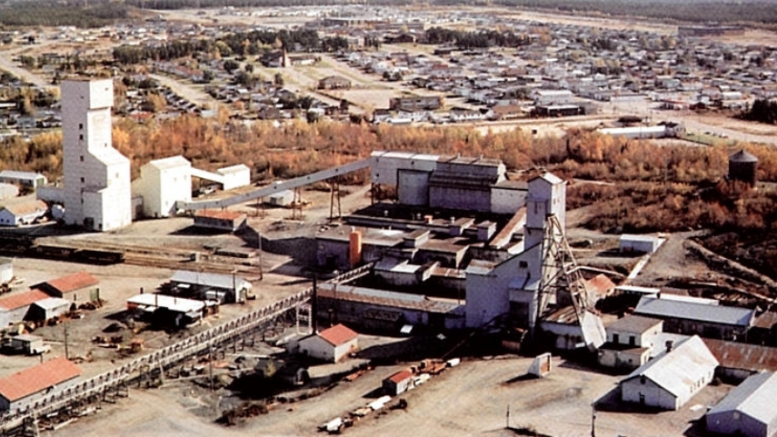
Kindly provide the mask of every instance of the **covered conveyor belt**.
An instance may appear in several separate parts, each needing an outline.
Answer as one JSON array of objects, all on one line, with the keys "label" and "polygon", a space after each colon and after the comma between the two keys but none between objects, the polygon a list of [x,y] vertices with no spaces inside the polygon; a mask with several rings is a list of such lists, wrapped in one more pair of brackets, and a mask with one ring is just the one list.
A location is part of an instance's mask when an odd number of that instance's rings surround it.
[{"label": "covered conveyor belt", "polygon": [[245,193],[217,200],[210,200],[192,201],[188,202],[180,201],[176,203],[178,209],[188,210],[219,209],[248,201],[262,198],[281,191],[294,189],[300,187],[329,179],[334,177],[351,173],[366,168],[370,166],[370,159],[362,160],[303,176],[280,182]]}]

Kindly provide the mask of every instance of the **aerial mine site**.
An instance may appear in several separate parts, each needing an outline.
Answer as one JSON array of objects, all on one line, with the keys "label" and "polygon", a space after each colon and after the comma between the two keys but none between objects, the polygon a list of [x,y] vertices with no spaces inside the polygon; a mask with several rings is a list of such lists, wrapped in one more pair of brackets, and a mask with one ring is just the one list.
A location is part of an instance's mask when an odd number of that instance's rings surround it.
[{"label": "aerial mine site", "polygon": [[777,436],[777,122],[777,4],[772,0],[672,2],[521,0],[432,1],[388,0],[134,0],[78,2],[8,0],[0,3],[0,436],[532,436],[536,437]]}]

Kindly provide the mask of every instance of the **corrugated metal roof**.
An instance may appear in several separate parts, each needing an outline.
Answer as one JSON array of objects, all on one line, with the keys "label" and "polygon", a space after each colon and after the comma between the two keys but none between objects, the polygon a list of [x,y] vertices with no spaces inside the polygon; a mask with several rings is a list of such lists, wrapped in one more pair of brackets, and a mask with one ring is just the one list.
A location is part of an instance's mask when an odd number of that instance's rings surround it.
[{"label": "corrugated metal roof", "polygon": [[61,298],[51,297],[49,298],[34,302],[36,303],[33,304],[45,310],[50,310],[64,307],[68,307],[71,303],[67,300]]},{"label": "corrugated metal roof", "polygon": [[358,333],[341,324],[336,325],[318,333],[318,336],[334,346],[339,346],[352,340],[358,336]]},{"label": "corrugated metal roof", "polygon": [[176,297],[152,293],[140,294],[132,297],[127,300],[128,304],[150,307],[166,308],[171,311],[185,313],[198,312],[202,311],[205,306],[204,302],[196,300]]},{"label": "corrugated metal roof", "polygon": [[224,220],[232,220],[232,221],[244,218],[248,215],[244,213],[234,211],[220,210],[200,210],[195,213],[195,218],[210,218]]},{"label": "corrugated metal roof", "polygon": [[200,272],[182,270],[178,270],[173,275],[170,281],[174,283],[180,283],[232,290],[236,285],[238,288],[251,285],[244,278],[237,276]]},{"label": "corrugated metal roof", "polygon": [[662,354],[637,369],[623,379],[621,383],[637,377],[644,376],[674,395],[679,396],[690,393],[692,386],[707,375],[717,367],[718,362],[699,336],[693,336],[676,346],[671,352]]},{"label": "corrugated metal roof", "polygon": [[0,395],[12,402],[22,399],[26,397],[67,381],[80,376],[81,372],[77,366],[64,357],[59,357],[31,368],[26,369],[10,376],[6,378],[0,379]]},{"label": "corrugated metal roof", "polygon": [[723,367],[735,369],[744,369],[754,371],[760,371],[764,370],[777,371],[777,348],[750,344],[732,342],[713,339],[704,339],[704,342]]},{"label": "corrugated metal roof", "polygon": [[775,398],[775,394],[777,394],[777,374],[770,372],[756,374],[751,376],[734,389],[720,402],[706,414],[711,415],[733,411],[738,411],[759,421],[767,425],[773,423],[777,418],[777,409],[774,404]]},{"label": "corrugated metal roof", "polygon": [[409,369],[405,369],[395,373],[389,377],[387,379],[397,384],[401,383],[403,381],[412,377],[413,376],[413,372]]},{"label": "corrugated metal roof", "polygon": [[606,328],[609,331],[615,331],[641,334],[662,323],[662,320],[634,315],[627,315],[624,317],[617,320]]},{"label": "corrugated metal roof", "polygon": [[99,284],[99,280],[87,272],[78,272],[78,273],[58,278],[44,283],[62,293],[66,293],[78,290],[87,287],[97,285]]},{"label": "corrugated metal roof", "polygon": [[0,299],[0,308],[8,311],[17,309],[34,303],[49,298],[49,295],[37,289],[33,289],[25,292],[14,294],[1,298]]},{"label": "corrugated metal roof", "polygon": [[403,308],[414,310],[419,310],[433,313],[450,314],[463,314],[464,306],[451,302],[447,302],[439,300],[432,300],[422,295],[418,295],[357,287],[340,284],[336,285],[332,284],[321,284],[317,292],[319,297],[379,305],[390,307]]},{"label": "corrugated metal roof", "polygon": [[635,311],[636,314],[664,318],[672,318],[747,327],[751,324],[754,317],[755,311],[750,309],[734,307],[720,306],[670,300],[659,299],[648,297],[642,297],[639,302]]},{"label": "corrugated metal roof", "polygon": [[753,326],[765,329],[772,329],[775,324],[777,324],[777,312],[769,311],[760,315],[755,321]]}]

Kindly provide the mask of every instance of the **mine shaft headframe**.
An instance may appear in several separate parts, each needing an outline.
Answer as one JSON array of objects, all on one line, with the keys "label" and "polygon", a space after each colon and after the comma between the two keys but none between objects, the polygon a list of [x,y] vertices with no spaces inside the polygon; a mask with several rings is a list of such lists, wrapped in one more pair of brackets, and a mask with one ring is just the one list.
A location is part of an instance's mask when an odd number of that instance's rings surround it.
[{"label": "mine shaft headframe", "polygon": [[564,229],[556,215],[552,215],[547,218],[543,248],[543,275],[542,294],[563,293],[568,293],[578,317],[585,311],[590,309],[588,294],[583,278],[579,271],[577,263],[566,238]]}]

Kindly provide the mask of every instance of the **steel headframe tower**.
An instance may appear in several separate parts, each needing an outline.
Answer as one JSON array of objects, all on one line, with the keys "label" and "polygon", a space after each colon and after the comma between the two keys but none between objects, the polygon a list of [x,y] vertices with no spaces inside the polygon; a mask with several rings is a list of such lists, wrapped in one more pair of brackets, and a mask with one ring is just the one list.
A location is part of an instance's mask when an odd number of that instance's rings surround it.
[{"label": "steel headframe tower", "polygon": [[560,306],[567,305],[570,300],[581,328],[584,342],[590,348],[595,349],[605,342],[606,336],[600,317],[596,314],[583,278],[565,235],[564,229],[556,215],[549,215],[547,219],[542,250],[542,277],[537,295],[537,314],[538,319],[547,307],[552,297],[556,298],[556,303]]}]

